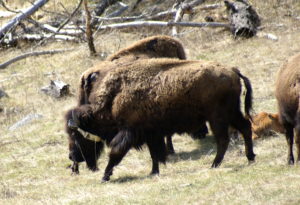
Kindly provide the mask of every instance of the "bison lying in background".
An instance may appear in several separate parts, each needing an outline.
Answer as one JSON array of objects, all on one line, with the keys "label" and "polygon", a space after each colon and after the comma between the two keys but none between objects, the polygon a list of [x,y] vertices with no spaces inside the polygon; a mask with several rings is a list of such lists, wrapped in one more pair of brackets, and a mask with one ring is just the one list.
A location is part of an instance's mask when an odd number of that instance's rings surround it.
[{"label": "bison lying in background", "polygon": [[[89,86],[89,92],[85,97],[87,102],[95,102],[95,103],[81,105],[71,110],[72,116],[69,122],[79,128],[110,142],[111,151],[109,155],[109,161],[103,177],[104,182],[109,180],[114,168],[132,147],[139,149],[146,143],[149,149],[152,160],[152,169],[151,174],[159,174],[159,162],[165,163],[166,157],[166,151],[164,136],[169,136],[175,133],[181,133],[185,132],[192,133],[198,130],[205,121],[209,122],[217,143],[217,154],[211,167],[219,166],[227,149],[229,141],[228,130],[229,125],[235,128],[244,135],[246,155],[249,161],[253,161],[256,156],[253,152],[250,121],[242,115],[240,109],[241,79],[243,80],[247,91],[245,98],[245,112],[248,117],[252,102],[252,91],[250,81],[236,69],[228,68],[212,62],[179,60],[173,59],[144,59],[130,62],[126,65],[119,66],[109,62],[99,65],[98,70],[94,68],[84,72],[84,82],[88,76],[94,76]],[[111,71],[102,76],[103,66]]]},{"label": "bison lying in background", "polygon": [[186,59],[186,55],[183,47],[181,43],[175,39],[169,36],[161,35],[157,35],[159,36],[154,36],[146,38],[136,42],[132,45],[125,48],[107,57],[106,61],[113,61],[120,60],[125,63],[129,61],[137,60],[137,59],[160,58],[164,57],[171,58]]},{"label": "bison lying in background", "polygon": [[269,136],[273,134],[274,134],[274,132],[280,133],[284,133],[284,128],[280,122],[279,121],[279,115],[277,114],[268,113],[264,112],[261,112],[256,115],[252,117],[252,139],[256,139],[265,136]]},{"label": "bison lying in background", "polygon": [[295,141],[297,149],[297,162],[300,162],[300,103],[299,99],[300,95],[300,53],[288,60],[281,68],[278,73],[276,84],[276,90],[275,92],[277,100],[279,113],[279,118],[281,122],[285,129],[286,134],[286,138],[288,146],[288,164],[294,164],[293,148],[294,138],[294,129],[295,131]]}]

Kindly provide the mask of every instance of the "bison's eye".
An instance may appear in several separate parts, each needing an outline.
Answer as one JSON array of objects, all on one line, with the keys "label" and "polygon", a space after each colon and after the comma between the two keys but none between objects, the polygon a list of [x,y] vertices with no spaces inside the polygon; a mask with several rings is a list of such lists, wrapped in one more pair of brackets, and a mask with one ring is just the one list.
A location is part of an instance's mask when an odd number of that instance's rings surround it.
[{"label": "bison's eye", "polygon": [[96,80],[99,75],[99,73],[97,72],[93,72],[95,73],[91,73],[87,78],[85,81],[85,87],[89,87],[92,82]]},{"label": "bison's eye", "polygon": [[95,72],[91,74],[90,74],[89,78],[90,76],[90,81],[92,82],[97,79],[97,78],[99,74],[98,72]]}]

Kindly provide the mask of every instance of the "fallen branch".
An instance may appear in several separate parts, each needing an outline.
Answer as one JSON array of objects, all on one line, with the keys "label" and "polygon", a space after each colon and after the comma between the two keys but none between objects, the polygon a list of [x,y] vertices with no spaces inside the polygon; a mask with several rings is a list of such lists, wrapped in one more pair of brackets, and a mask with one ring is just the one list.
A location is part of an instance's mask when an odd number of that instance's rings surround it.
[{"label": "fallen branch", "polygon": [[65,52],[73,50],[74,49],[66,49],[64,50],[58,50],[42,51],[36,51],[23,54],[7,61],[1,64],[0,65],[0,69],[4,69],[5,68],[11,64],[23,59],[24,59],[31,56],[37,56],[41,55],[52,54],[50,55],[55,54]]},{"label": "fallen branch", "polygon": [[122,7],[118,10],[113,12],[106,17],[115,17],[119,16],[129,8],[129,6],[121,2],[118,2],[118,4]]},{"label": "fallen branch", "polygon": [[22,13],[19,14],[11,20],[5,25],[0,29],[0,39],[12,28],[16,25],[21,21],[31,15],[48,2],[48,0],[38,0],[31,6],[33,7],[28,8]]},{"label": "fallen branch", "polygon": [[[123,21],[142,20],[147,20],[162,19],[169,16],[175,16],[177,12],[177,9],[172,9],[168,11],[164,11],[151,16],[147,15],[132,16],[126,17],[111,17],[113,18],[105,17],[100,17],[99,15],[92,17],[100,21]],[[183,7],[182,6],[182,10],[186,10],[185,11],[189,9],[197,6],[205,2],[205,0],[197,0],[189,3],[185,3]],[[215,5],[211,5],[208,7],[214,8],[217,6]]]},{"label": "fallen branch", "polygon": [[75,28],[67,29],[66,28],[59,30],[61,31],[57,32],[58,28],[50,25],[48,24],[43,24],[34,20],[30,18],[28,18],[25,20],[37,27],[41,28],[43,31],[53,33],[54,35],[56,34],[63,35],[78,36],[84,33],[83,32],[83,31],[74,27]]},{"label": "fallen branch", "polygon": [[121,23],[114,24],[99,26],[98,28],[99,30],[116,29],[120,29],[134,27],[170,27],[174,26],[191,27],[207,27],[218,28],[216,27],[230,28],[230,25],[225,23],[211,22],[200,23],[186,22],[174,22],[154,21],[135,21],[137,22]]},{"label": "fallen branch", "polygon": [[[109,6],[114,4],[122,0],[101,0],[97,5],[94,11],[93,12],[94,16],[101,16],[104,12]],[[94,26],[100,21],[97,19],[93,18],[92,22],[91,23],[92,26]]]},{"label": "fallen branch", "polygon": [[[187,8],[186,3],[181,3],[178,7],[174,20],[174,22],[180,22],[183,17],[184,14],[187,13],[191,13],[192,9],[191,7],[188,7]],[[177,31],[177,27],[175,26],[173,26],[172,31],[172,36],[176,36],[178,32]]]},{"label": "fallen branch", "polygon": [[77,12],[79,9],[83,1],[84,0],[80,0],[78,4],[74,10],[69,17],[69,18],[64,21],[58,28],[56,32],[58,32],[70,21]]}]

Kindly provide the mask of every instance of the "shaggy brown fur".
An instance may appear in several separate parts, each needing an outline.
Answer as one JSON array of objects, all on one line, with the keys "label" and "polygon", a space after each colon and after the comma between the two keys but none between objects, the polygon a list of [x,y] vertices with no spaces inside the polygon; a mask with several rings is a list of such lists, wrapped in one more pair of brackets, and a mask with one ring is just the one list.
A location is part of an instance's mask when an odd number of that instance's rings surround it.
[{"label": "shaggy brown fur", "polygon": [[186,59],[186,57],[184,49],[181,43],[173,38],[169,36],[161,35],[157,35],[159,36],[154,36],[143,39],[139,41],[138,41],[132,45],[121,50],[113,54],[107,58],[108,61],[123,60],[121,61],[126,62],[139,59],[152,58],[160,58],[164,57],[171,58]]},{"label": "shaggy brown fur", "polygon": [[281,68],[278,73],[276,84],[276,92],[275,90],[278,106],[279,114],[279,118],[286,131],[286,137],[288,145],[288,163],[293,165],[294,161],[293,151],[292,151],[294,140],[294,129],[295,131],[295,141],[297,149],[297,161],[300,162],[300,103],[299,99],[300,95],[300,54],[297,54],[289,59]]},{"label": "shaggy brown fur", "polygon": [[[98,64],[93,68],[89,69],[88,72],[84,72],[80,79],[81,84],[79,90],[79,104],[84,104],[89,103],[86,99],[85,95],[89,95],[90,90],[89,89],[95,75],[89,77],[90,73],[97,73],[98,81],[104,77],[107,72],[120,66],[125,65],[138,59],[161,58],[168,57],[166,58],[171,58],[186,59],[185,51],[181,43],[173,38],[169,36],[161,35],[157,35],[159,36],[154,36],[143,39],[123,49],[122,49],[108,57],[105,62]],[[114,63],[109,63],[106,61],[112,61]],[[95,70],[95,72],[91,72],[89,71]],[[103,69],[99,69],[100,66]]]},{"label": "shaggy brown fur", "polygon": [[[246,148],[246,155],[249,161],[254,160],[255,154],[253,153],[250,121],[244,118],[240,110],[240,98],[241,88],[240,79],[242,78],[246,86],[245,109],[248,116],[252,100],[250,82],[245,76],[241,75],[237,69],[227,68],[216,63],[201,61],[191,61],[162,59],[150,59],[138,60],[113,69],[98,81],[98,71],[94,68],[86,72],[84,76],[95,76],[87,101],[96,103],[83,105],[72,110],[74,118],[80,128],[93,134],[112,140],[110,144],[111,148],[110,159],[105,171],[103,180],[108,180],[112,174],[113,169],[122,159],[131,147],[139,148],[144,142],[148,145],[152,161],[152,174],[159,173],[158,162],[165,162],[166,154],[164,136],[185,132],[192,133],[198,130],[205,121],[209,122],[217,142],[217,155],[211,167],[219,166],[227,149],[229,141],[228,132],[228,126],[231,125],[243,134]],[[113,61],[104,66],[112,66]],[[99,64],[99,70],[102,69],[103,64]]]},{"label": "shaggy brown fur", "polygon": [[279,115],[277,114],[262,112],[261,112],[256,115],[252,117],[252,131],[253,133],[252,138],[255,139],[260,138],[264,136],[269,136],[273,134],[274,134],[274,132],[280,133],[284,133],[284,128],[280,122],[279,121]]}]

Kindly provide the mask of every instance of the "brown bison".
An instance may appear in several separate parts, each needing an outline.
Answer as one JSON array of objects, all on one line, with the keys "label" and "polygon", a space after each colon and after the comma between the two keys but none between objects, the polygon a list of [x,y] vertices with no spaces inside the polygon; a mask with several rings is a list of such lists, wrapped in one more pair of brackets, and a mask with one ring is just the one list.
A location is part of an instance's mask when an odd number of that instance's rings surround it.
[{"label": "brown bison", "polygon": [[132,45],[118,51],[110,56],[108,56],[106,60],[111,61],[121,60],[122,62],[126,62],[135,60],[143,58],[143,59],[148,58],[160,58],[164,57],[171,58],[186,59],[186,55],[183,47],[181,43],[175,39],[169,36],[161,35],[157,35],[159,36],[154,36],[146,38],[136,42]]},{"label": "brown bison", "polygon": [[[205,121],[209,122],[217,143],[217,154],[211,167],[219,166],[227,149],[229,141],[228,132],[228,127],[232,126],[243,134],[245,142],[246,155],[249,161],[253,161],[256,156],[253,152],[250,121],[242,115],[240,109],[241,79],[243,80],[247,91],[245,98],[245,112],[248,117],[252,104],[252,91],[250,81],[235,68],[227,68],[216,63],[201,61],[191,61],[171,59],[141,59],[112,69],[115,64],[107,62],[99,65],[98,71],[95,67],[85,72],[84,76],[94,76],[89,88],[90,92],[86,97],[86,101],[95,103],[81,105],[71,110],[72,116],[68,123],[72,125],[70,129],[78,129],[86,131],[90,134],[96,135],[109,142],[111,149],[109,156],[109,161],[102,180],[107,181],[113,173],[113,167],[117,165],[132,147],[140,149],[143,144],[147,144],[152,160],[152,169],[151,174],[159,174],[159,162],[165,163],[166,157],[166,151],[164,136],[169,136],[175,133],[192,133],[198,130]],[[102,76],[101,72],[104,66],[111,71]]]},{"label": "brown bison", "polygon": [[286,134],[286,138],[288,146],[288,164],[294,164],[293,148],[294,138],[294,129],[295,131],[295,141],[297,149],[297,162],[300,161],[300,103],[299,99],[300,95],[300,53],[299,55],[294,56],[287,61],[281,68],[278,73],[276,84],[276,90],[275,92],[277,100],[279,113],[279,117],[280,121],[285,129]]},{"label": "brown bison", "polygon": [[[81,78],[81,82],[79,90],[79,96],[78,105],[90,104],[87,98],[90,94],[91,83],[97,78],[98,81],[106,75],[111,69],[115,69],[116,67],[131,61],[134,61],[138,59],[155,58],[167,57],[170,58],[186,59],[184,48],[180,42],[168,36],[160,35],[146,38],[136,42],[132,45],[125,48],[108,57],[106,61],[113,61],[114,63],[107,67],[106,62],[98,64],[95,68],[98,74],[94,72],[90,75],[90,73],[84,73]],[[70,152],[69,157],[73,162],[72,169],[73,173],[79,173],[78,163],[85,161],[85,158],[90,159],[87,163],[88,168],[94,171],[97,170],[96,162],[99,157],[100,153],[103,148],[103,142],[94,135],[93,142],[84,138],[92,135],[88,134],[82,135],[83,133],[73,129],[66,125],[66,132],[68,133],[69,141],[69,148]],[[170,153],[174,152],[171,136],[167,136],[167,148]],[[208,128],[204,127],[204,131],[198,131],[194,136],[205,135]],[[68,112],[65,117],[67,121],[72,118],[70,112]],[[80,145],[82,149],[78,149]],[[108,144],[109,141],[105,140]],[[76,141],[75,139],[81,139]],[[101,67],[101,72],[99,69]],[[85,157],[87,155],[90,157]],[[99,76],[100,71],[101,75]]]},{"label": "brown bison", "polygon": [[256,139],[261,137],[264,136],[269,136],[273,134],[274,134],[274,132],[280,133],[284,133],[284,128],[280,122],[279,121],[279,115],[277,114],[269,113],[265,112],[261,112],[256,115],[252,117],[252,133],[253,131],[252,139]]}]

